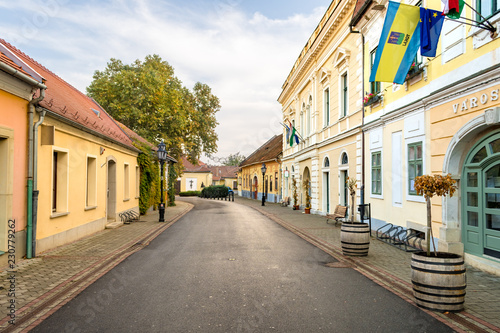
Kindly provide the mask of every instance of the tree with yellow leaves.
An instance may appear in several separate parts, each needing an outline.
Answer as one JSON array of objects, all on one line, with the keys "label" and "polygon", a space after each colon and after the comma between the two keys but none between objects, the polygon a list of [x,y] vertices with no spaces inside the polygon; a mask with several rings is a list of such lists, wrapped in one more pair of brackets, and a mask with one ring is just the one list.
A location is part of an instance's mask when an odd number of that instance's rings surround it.
[{"label": "tree with yellow leaves", "polygon": [[[430,256],[430,238],[433,237],[432,230],[431,205],[431,199],[434,195],[441,196],[445,196],[449,194],[451,198],[457,189],[455,180],[451,178],[451,174],[447,174],[446,176],[440,175],[423,175],[415,178],[415,189],[418,195],[424,195],[427,207],[427,230],[426,234],[427,252],[427,256]],[[434,246],[434,252],[436,252],[435,245]]]}]

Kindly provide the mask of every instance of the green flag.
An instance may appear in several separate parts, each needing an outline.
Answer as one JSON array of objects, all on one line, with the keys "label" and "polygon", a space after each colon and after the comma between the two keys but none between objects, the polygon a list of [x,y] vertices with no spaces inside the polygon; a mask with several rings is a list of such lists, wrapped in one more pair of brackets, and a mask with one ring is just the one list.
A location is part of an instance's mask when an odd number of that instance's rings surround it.
[{"label": "green flag", "polygon": [[293,140],[295,136],[296,130],[294,126],[292,126],[292,130],[289,141],[290,147],[294,146],[293,145]]}]

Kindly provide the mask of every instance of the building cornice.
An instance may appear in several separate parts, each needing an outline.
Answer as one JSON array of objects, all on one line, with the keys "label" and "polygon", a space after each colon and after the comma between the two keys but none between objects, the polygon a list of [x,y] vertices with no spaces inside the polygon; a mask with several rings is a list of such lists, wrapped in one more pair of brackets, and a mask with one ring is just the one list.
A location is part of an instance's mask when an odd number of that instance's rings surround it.
[{"label": "building cornice", "polygon": [[282,91],[277,101],[282,104],[285,96],[289,94],[289,91],[295,86],[297,82],[305,73],[318,54],[323,50],[329,38],[339,26],[350,10],[355,4],[355,0],[349,0],[345,1],[340,1],[336,3],[332,2],[319,24],[309,39],[295,63],[292,69],[282,87]]},{"label": "building cornice", "polygon": [[314,150],[318,150],[324,147],[329,145],[347,138],[354,135],[361,134],[362,132],[362,126],[358,125],[350,130],[315,144],[305,148],[299,151],[287,156],[283,156],[282,162],[290,160],[299,160],[301,161],[304,160],[299,157],[310,152]]},{"label": "building cornice", "polygon": [[396,121],[404,117],[408,114],[425,110],[447,103],[459,96],[463,95],[468,92],[472,93],[477,90],[500,81],[500,63],[490,68],[477,73],[477,75],[472,75],[457,82],[450,84],[435,91],[424,97],[409,103],[388,113],[381,116],[377,119],[368,123],[363,126],[363,131],[368,131],[372,129],[383,125],[390,122]]}]

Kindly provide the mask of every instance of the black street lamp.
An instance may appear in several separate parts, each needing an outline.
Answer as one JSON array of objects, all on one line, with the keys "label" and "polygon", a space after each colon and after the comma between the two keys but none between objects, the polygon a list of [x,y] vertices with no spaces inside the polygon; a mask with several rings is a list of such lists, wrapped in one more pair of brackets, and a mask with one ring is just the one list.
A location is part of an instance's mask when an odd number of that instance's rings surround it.
[{"label": "black street lamp", "polygon": [[163,169],[164,163],[167,159],[167,153],[165,149],[166,145],[163,141],[158,145],[157,155],[160,162],[160,178],[161,182],[160,186],[160,190],[161,198],[160,196],[159,215],[159,222],[165,222],[164,218],[165,208],[164,200],[163,195],[163,184],[164,176]]},{"label": "black street lamp", "polygon": [[261,169],[263,177],[263,183],[262,188],[263,186],[262,199],[262,206],[265,206],[265,184],[264,177],[267,169],[265,163],[263,163]]}]

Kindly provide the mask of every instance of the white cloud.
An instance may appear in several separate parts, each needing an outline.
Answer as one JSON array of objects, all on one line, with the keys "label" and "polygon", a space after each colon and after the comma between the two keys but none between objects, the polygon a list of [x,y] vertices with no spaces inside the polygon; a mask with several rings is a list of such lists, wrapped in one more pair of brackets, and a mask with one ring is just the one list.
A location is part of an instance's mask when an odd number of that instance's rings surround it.
[{"label": "white cloud", "polygon": [[37,1],[29,1],[2,3],[2,16],[13,14],[22,15],[23,19],[0,19],[0,29],[5,33],[3,37],[82,91],[90,84],[94,70],[103,70],[110,58],[116,58],[128,63],[154,53],[158,54],[175,68],[176,74],[189,89],[198,81],[209,84],[221,101],[222,109],[218,116],[219,156],[225,156],[239,151],[247,156],[280,130],[281,108],[277,101],[282,85],[301,50],[326,9],[318,8],[309,13],[291,16],[285,19],[271,19],[258,12],[249,14],[240,10],[237,4],[218,2],[209,6],[189,7],[183,3],[124,0],[74,3],[67,0],[45,0],[43,6]]}]

